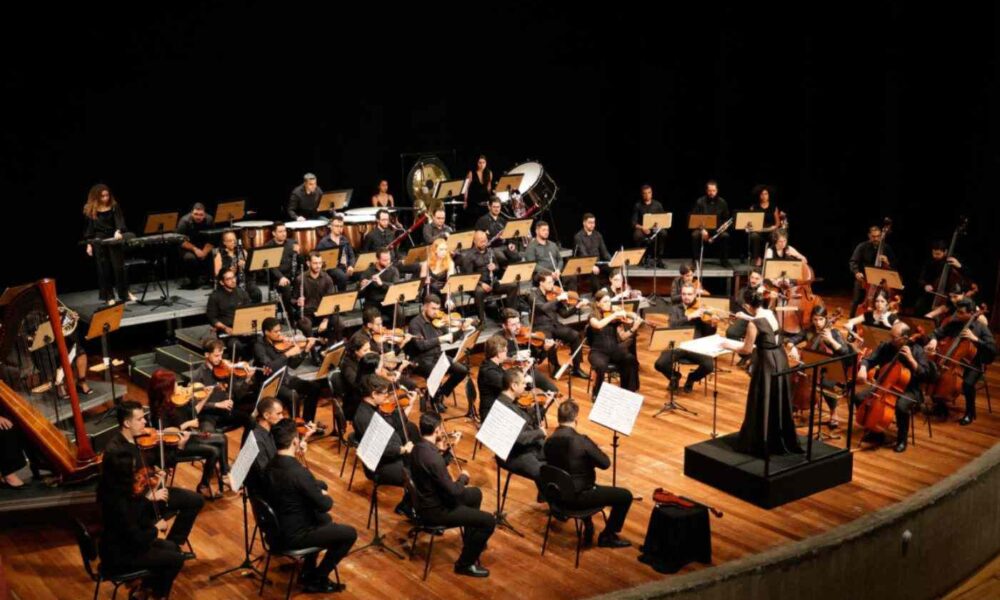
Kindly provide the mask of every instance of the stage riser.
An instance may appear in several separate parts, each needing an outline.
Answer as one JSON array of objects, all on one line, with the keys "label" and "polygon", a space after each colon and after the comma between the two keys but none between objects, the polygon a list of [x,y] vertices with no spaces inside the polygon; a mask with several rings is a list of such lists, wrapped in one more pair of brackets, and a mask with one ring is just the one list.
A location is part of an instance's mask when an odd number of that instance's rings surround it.
[{"label": "stage riser", "polygon": [[832,453],[835,449],[820,442],[814,442],[814,457],[822,456],[789,472],[774,473],[783,467],[771,462],[771,474],[767,477],[763,476],[762,460],[754,460],[747,463],[737,463],[737,454],[728,451],[728,446],[735,441],[737,433],[685,447],[684,471],[685,475],[724,491],[743,500],[764,508],[773,508],[852,481],[853,457],[849,452]]}]

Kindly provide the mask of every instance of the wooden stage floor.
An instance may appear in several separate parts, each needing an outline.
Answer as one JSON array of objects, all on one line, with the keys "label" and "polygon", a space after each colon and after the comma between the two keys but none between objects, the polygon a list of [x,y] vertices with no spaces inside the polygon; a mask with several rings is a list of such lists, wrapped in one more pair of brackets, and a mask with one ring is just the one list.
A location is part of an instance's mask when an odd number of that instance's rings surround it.
[{"label": "wooden stage floor", "polygon": [[[711,521],[714,566],[830,530],[894,503],[944,478],[993,445],[1000,434],[1000,413],[988,414],[985,396],[980,393],[979,420],[967,428],[956,425],[962,409],[953,406],[948,422],[934,421],[932,440],[921,417],[917,423],[917,444],[901,455],[888,448],[856,452],[853,482],[768,511],[751,505],[683,476],[683,447],[709,438],[712,425],[712,395],[704,396],[700,384],[693,393],[678,398],[698,416],[674,413],[652,418],[665,399],[665,381],[652,367],[657,356],[645,349],[649,330],[644,327],[639,343],[644,406],[631,437],[623,439],[619,454],[618,482],[646,499],[633,505],[623,535],[634,545],[626,550],[584,549],[579,570],[573,568],[575,538],[571,523],[555,525],[545,557],[539,557],[545,518],[544,505],[535,503],[534,485],[515,476],[508,501],[508,519],[527,536],[521,539],[504,530],[496,531],[482,560],[492,576],[482,580],[456,576],[451,569],[461,544],[455,532],[437,540],[429,580],[421,582],[426,539],[411,562],[369,549],[344,559],[339,572],[348,589],[343,598],[582,598],[667,577],[636,561],[649,518],[652,491],[659,486],[720,508],[726,516]],[[94,588],[81,568],[80,557],[70,530],[54,526],[10,528],[0,533],[0,546],[11,587],[21,597],[35,600],[89,598]],[[188,563],[177,580],[172,598],[226,599],[255,597],[256,583],[235,574],[210,582],[208,576],[239,563],[242,557],[242,518],[239,497],[232,494],[206,506],[195,525],[192,542],[199,559]],[[342,481],[338,475],[341,462],[334,439],[321,439],[310,445],[309,461],[315,475],[329,482],[334,501],[333,518],[358,528],[360,545],[372,537],[365,524],[370,486],[359,469],[352,491],[346,491],[350,463]],[[738,430],[742,421],[748,375],[719,360],[729,372],[719,375],[718,426],[720,435]],[[392,512],[401,490],[391,488],[380,494],[382,528],[390,544],[401,549],[408,525]],[[468,467],[474,484],[484,489],[484,510],[494,510],[495,474],[491,452],[482,450]],[[573,397],[582,401],[581,428],[610,454],[611,433],[586,421],[591,405],[584,380],[575,379]],[[463,458],[471,457],[474,430],[466,420],[454,420],[449,425],[466,433],[457,449]],[[199,468],[182,465],[176,483],[193,489]],[[266,597],[280,597],[289,572],[280,567],[273,575],[277,585],[266,591]],[[459,408],[448,407],[453,417],[465,412],[465,396],[459,393]],[[238,452],[238,432],[230,433],[231,458]],[[329,405],[320,407],[320,421],[331,422]],[[846,406],[840,406],[841,434],[845,434]],[[610,483],[611,472],[599,474],[599,482]],[[681,572],[711,567],[692,563]],[[989,383],[998,390],[997,372],[992,372]],[[132,388],[129,395],[143,400],[142,391]],[[105,586],[102,597],[110,597],[110,586]]]}]

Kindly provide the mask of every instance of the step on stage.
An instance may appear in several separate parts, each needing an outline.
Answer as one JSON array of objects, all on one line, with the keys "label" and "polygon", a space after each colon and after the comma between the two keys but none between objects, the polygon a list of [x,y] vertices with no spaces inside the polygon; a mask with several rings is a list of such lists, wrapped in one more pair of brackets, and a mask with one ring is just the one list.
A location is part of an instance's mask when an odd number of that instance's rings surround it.
[{"label": "step on stage", "polygon": [[[852,452],[816,440],[812,441],[812,461],[805,454],[773,455],[765,476],[765,460],[735,451],[738,432],[685,447],[684,474],[762,508],[773,508],[852,481],[853,457]],[[809,439],[799,435],[800,444],[806,449]]]}]

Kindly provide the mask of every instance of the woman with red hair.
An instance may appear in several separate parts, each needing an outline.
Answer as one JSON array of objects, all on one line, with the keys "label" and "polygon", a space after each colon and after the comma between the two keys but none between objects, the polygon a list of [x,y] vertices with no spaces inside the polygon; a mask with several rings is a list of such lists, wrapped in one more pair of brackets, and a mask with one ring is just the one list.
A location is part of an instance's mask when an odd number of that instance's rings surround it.
[{"label": "woman with red hair", "polygon": [[[202,399],[175,397],[177,395],[175,374],[167,370],[159,369],[152,373],[147,389],[151,421],[153,427],[162,427],[165,432],[178,431],[197,431],[199,424],[197,416],[207,401],[208,393]],[[227,437],[220,433],[195,433],[184,448],[177,451],[177,457],[197,457],[204,460],[203,474],[196,491],[211,501],[222,497],[221,488],[225,486],[232,487],[229,480],[228,447]],[[213,493],[210,486],[211,479],[215,472],[217,466],[220,474],[220,491]],[[177,404],[175,400],[182,402]]]}]

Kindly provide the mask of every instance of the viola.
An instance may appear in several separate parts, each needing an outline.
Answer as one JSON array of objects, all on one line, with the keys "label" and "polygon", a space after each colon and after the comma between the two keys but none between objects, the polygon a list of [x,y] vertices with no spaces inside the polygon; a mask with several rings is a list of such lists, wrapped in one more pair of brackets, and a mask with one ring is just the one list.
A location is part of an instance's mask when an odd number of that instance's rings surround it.
[{"label": "viola", "polygon": [[437,310],[431,322],[432,326],[438,329],[443,329],[462,328],[465,322],[461,314],[457,312],[446,313],[443,311]]},{"label": "viola", "polygon": [[136,437],[135,442],[138,447],[143,450],[147,450],[152,449],[160,445],[160,441],[162,436],[163,445],[168,446],[175,447],[179,445],[181,438],[181,434],[174,432],[166,432],[161,434],[157,429],[147,427],[142,435]]},{"label": "viola", "polygon": [[171,398],[172,403],[177,406],[183,406],[193,399],[198,403],[204,400],[210,395],[210,390],[200,383],[195,383],[190,386],[185,387],[181,386],[177,386]]},{"label": "viola", "polygon": [[377,408],[380,413],[386,416],[392,415],[396,411],[397,403],[400,409],[409,408],[411,401],[410,396],[410,392],[402,387],[396,388],[395,397],[380,403]]},{"label": "viola", "polygon": [[300,334],[297,334],[291,338],[283,336],[279,341],[273,344],[276,350],[281,353],[287,352],[297,346],[303,351],[310,341],[315,341],[319,338],[311,337],[306,337]]},{"label": "viola", "polygon": [[156,470],[151,467],[141,467],[134,472],[133,489],[134,496],[140,496],[147,492],[159,486],[161,482],[160,477]]},{"label": "viola", "polygon": [[516,404],[523,409],[532,409],[537,406],[544,407],[547,402],[549,397],[543,392],[537,390],[528,390],[519,395],[515,400]]},{"label": "viola", "polygon": [[372,339],[375,344],[398,344],[402,343],[406,336],[406,332],[402,328],[390,329],[383,327],[374,331],[372,335]]},{"label": "viola", "polygon": [[[579,303],[580,299],[579,293],[575,291],[566,291],[567,298],[563,300],[568,306],[575,307]],[[555,301],[565,292],[560,286],[554,286],[553,290],[545,293],[546,301],[551,302]]]}]

